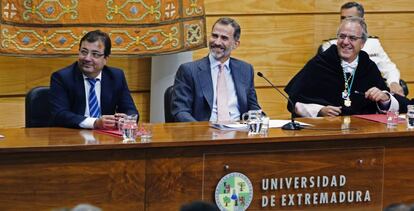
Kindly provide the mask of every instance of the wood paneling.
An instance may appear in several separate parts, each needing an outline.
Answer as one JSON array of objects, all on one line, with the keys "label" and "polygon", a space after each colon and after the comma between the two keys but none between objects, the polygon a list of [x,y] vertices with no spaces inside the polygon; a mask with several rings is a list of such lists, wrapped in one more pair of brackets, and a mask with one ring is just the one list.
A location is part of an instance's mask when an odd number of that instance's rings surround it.
[{"label": "wood paneling", "polygon": [[[285,98],[279,93],[271,87],[259,87],[261,88],[256,88],[259,103],[262,108],[262,110],[267,113],[265,114],[268,116],[272,119],[288,119],[290,118],[290,114],[287,109],[287,99]],[[278,88],[282,91],[283,91],[283,87]]]},{"label": "wood paneling", "polygon": [[[34,58],[10,57],[0,56],[0,95],[24,95],[32,88],[36,86],[48,86],[50,83],[50,74],[73,63],[77,58],[73,57],[65,58]],[[133,58],[118,58],[114,57],[109,59],[108,65],[120,68],[124,70],[129,86],[131,91],[149,91],[150,83],[150,76],[151,58],[139,58],[141,59]]]},{"label": "wood paneling", "polygon": [[[248,210],[287,210],[297,208],[294,210],[307,210],[308,206],[303,206],[304,201],[299,200],[294,203],[289,205],[287,201],[284,203],[281,199],[283,195],[303,193],[305,194],[313,191],[330,192],[340,192],[346,190],[364,191],[369,190],[371,193],[371,201],[368,203],[355,203],[351,206],[328,203],[318,207],[318,203],[312,204],[319,210],[346,210],[351,211],[364,209],[367,210],[381,210],[382,202],[383,164],[384,150],[379,148],[372,148],[370,149],[354,149],[346,150],[342,149],[318,150],[260,151],[254,151],[246,153],[236,153],[232,151],[229,153],[206,155],[204,161],[204,194],[208,199],[209,194],[215,192],[218,181],[225,175],[231,172],[241,172],[248,177],[252,184],[253,198]],[[306,186],[297,185],[295,189],[290,185],[278,186],[284,182],[279,183],[275,189],[272,189],[270,181],[281,178],[291,178],[296,177],[307,178],[321,176],[336,176],[342,175],[346,180],[341,188],[336,186],[312,188],[306,185],[307,182],[299,183]],[[278,202],[272,205],[269,203],[262,207],[262,196],[270,198],[273,194]],[[372,161],[367,165],[356,164],[356,158],[366,161]],[[237,183],[232,185],[233,190],[237,188],[241,193],[240,187]],[[225,197],[224,191],[220,193],[220,197]],[[267,179],[267,188],[263,188],[264,184]],[[229,171],[222,166],[228,166]]]},{"label": "wood paneling", "polygon": [[[397,202],[412,203],[414,199],[414,177],[409,173],[414,171],[413,153],[414,149],[414,132],[402,124],[391,130],[383,124],[350,116],[349,130],[342,129],[345,117],[302,119],[300,121],[312,124],[311,128],[295,131],[288,131],[277,128],[270,128],[267,135],[251,135],[243,131],[221,131],[211,128],[208,122],[153,124],[153,136],[150,143],[122,143],[122,138],[94,131],[63,128],[0,129],[0,133],[6,137],[0,140],[0,178],[2,185],[0,192],[0,210],[49,210],[62,207],[72,207],[80,203],[90,203],[105,210],[179,210],[180,205],[196,200],[204,200],[214,203],[214,190],[221,177],[232,172],[239,172],[245,174],[253,184],[253,202],[248,210],[380,210],[384,207]],[[279,202],[275,207],[260,208],[261,195],[274,195],[280,199],[281,194],[311,193],[361,191],[370,190],[370,202],[357,203],[355,197],[353,202],[335,203],[296,204],[295,206],[281,207]],[[303,181],[300,177],[335,176],[343,175],[347,178],[344,186],[336,187],[332,185],[318,187],[316,183],[321,184],[315,177],[315,187],[311,187],[289,188],[285,186],[272,190],[261,188],[262,179],[292,178],[292,187],[297,184],[295,177]],[[219,136],[228,132],[233,137]]]},{"label": "wood paneling", "polygon": [[[393,1],[379,0],[363,0],[357,1],[363,5],[366,13],[377,13],[394,12],[398,13],[402,11],[413,12],[414,10],[414,6],[410,0],[397,0]],[[334,13],[338,12],[340,8],[344,3],[349,2],[348,0],[315,0],[315,7],[317,12],[334,12]]]},{"label": "wood paneling", "polygon": [[[304,64],[304,62],[312,57],[316,51],[314,47],[313,20],[313,15],[299,15],[294,17],[286,16],[253,16],[255,17],[245,16],[233,17],[240,23],[242,30],[240,47],[233,52],[232,56],[246,61],[253,64],[256,72],[260,71],[270,79],[278,86],[285,85]],[[208,50],[204,49],[194,52],[194,58],[200,58],[208,54]],[[268,84],[263,80],[256,78],[255,83],[256,86],[267,86]],[[211,17],[206,20],[210,27],[216,21],[217,17]],[[210,34],[211,27],[207,29]]]},{"label": "wood paneling", "polygon": [[[37,86],[50,86],[50,74],[71,64],[78,59],[77,57],[53,58],[35,58],[13,57],[0,56],[0,128],[11,127],[24,127],[25,123],[24,115],[24,97],[29,90]],[[130,58],[110,57],[107,65],[123,69],[130,89],[133,94],[134,101],[140,112],[141,116],[141,121],[149,122],[150,82],[151,58]]]},{"label": "wood paneling", "polygon": [[140,114],[140,122],[149,122],[150,118],[149,116],[150,112],[150,93],[148,92],[144,92],[140,93],[132,93],[132,96],[135,104]]},{"label": "wood paneling", "polygon": [[245,0],[236,2],[223,0],[205,0],[205,9],[208,16],[212,15],[216,15],[220,16],[224,14],[230,15],[233,14],[245,14],[249,15],[254,14],[263,14],[286,13],[309,13],[315,10],[315,0],[293,0],[289,1],[283,0],[259,0],[261,1],[253,0]]},{"label": "wood paneling", "polygon": [[151,79],[150,77],[151,71],[151,58],[124,58],[114,57],[110,59],[108,65],[119,68],[124,70],[127,81],[130,91],[138,91],[143,92],[141,91],[149,92]]},{"label": "wood paneling", "polygon": [[[10,127],[14,128],[25,127],[25,101],[24,97],[2,97],[0,100],[0,128],[6,128]],[[133,92],[132,96],[137,107],[140,113],[140,122],[149,122],[150,104],[149,106],[150,100],[150,96],[149,92],[141,92],[143,93]]]},{"label": "wood paneling", "polygon": [[[329,14],[327,15],[297,15],[292,17],[288,16],[242,16],[234,17],[239,21],[242,28],[241,42],[241,46],[232,53],[232,56],[245,60],[253,65],[256,71],[261,71],[274,82],[277,86],[284,86],[304,65],[308,60],[314,56],[319,45],[325,39],[335,37],[338,21],[337,15]],[[377,14],[371,14],[373,21],[368,21],[370,34],[380,37],[382,45],[392,60],[400,70],[402,78],[409,82],[414,82],[414,65],[412,62],[414,59],[414,52],[410,49],[414,49],[414,42],[410,42],[410,35],[414,33],[414,13],[412,14],[394,14],[389,17]],[[198,59],[208,54],[208,49],[203,49],[194,52],[194,58]],[[264,81],[256,79],[256,86],[264,86],[268,85]],[[207,22],[210,27],[217,18],[215,17],[209,17]],[[382,24],[376,24],[384,22],[387,27]],[[209,27],[208,32],[212,31]]]},{"label": "wood paneling", "polygon": [[24,127],[25,125],[25,110],[24,97],[10,97],[6,98],[0,98],[0,128],[14,127]]},{"label": "wood paneling", "polygon": [[3,183],[2,189],[0,192],[0,197],[3,202],[7,201],[10,204],[14,204],[13,208],[3,203],[0,204],[0,210],[50,210],[73,207],[81,203],[99,204],[99,207],[105,210],[144,210],[145,192],[145,171],[142,171],[146,164],[142,154],[135,152],[126,150],[117,152],[62,152],[46,153],[42,155],[26,154],[13,157],[13,163],[4,159],[11,157],[4,154],[0,155],[1,160],[0,165],[0,179],[8,184]]},{"label": "wood paneling", "polygon": [[[146,210],[154,211],[161,210],[178,210],[182,204],[192,201],[196,198],[202,199],[202,168],[203,168],[201,156],[194,157],[186,155],[175,157],[171,157],[165,158],[163,155],[167,153],[150,153],[153,154],[157,154],[157,157],[147,160],[146,189]],[[190,180],[191,185],[188,184]],[[169,172],[166,175],[165,172]]]},{"label": "wood paneling", "polygon": [[409,91],[408,98],[410,99],[414,98],[414,83],[409,83],[408,85],[407,83],[410,93]]},{"label": "wood paneling", "polygon": [[[278,0],[245,0],[236,2],[221,0],[204,0],[207,19],[207,30],[209,35],[212,25],[217,18],[223,16],[230,16],[236,19],[242,27],[241,46],[233,52],[233,56],[253,64],[256,72],[261,71],[274,83],[282,89],[287,83],[304,65],[315,53],[322,40],[335,36],[339,18],[338,12],[340,7],[347,0],[294,0],[290,1]],[[380,37],[382,45],[390,57],[400,70],[402,78],[409,83],[409,87],[414,88],[414,54],[412,50],[414,46],[411,36],[414,32],[414,4],[408,0],[387,1],[383,0],[366,0],[360,2],[365,6],[369,33]],[[22,98],[28,90],[36,86],[49,85],[50,74],[55,71],[72,63],[77,57],[55,58],[29,58],[0,56],[0,110],[1,114],[0,127],[15,126],[19,127],[24,125],[24,106]],[[151,58],[121,58],[111,57],[108,65],[121,68],[125,71],[129,87],[134,94],[134,98],[141,114],[141,120],[149,121],[149,106]],[[256,76],[255,83],[258,88],[259,101],[265,112],[273,118],[283,118],[289,116],[286,107],[286,101],[270,89],[268,84]],[[194,52],[194,58],[197,59],[207,55],[208,51],[206,48]]]},{"label": "wood paneling", "polygon": [[[289,1],[283,0],[247,0],[239,1],[236,3],[232,1],[220,0],[205,0],[205,8],[207,16],[216,16],[240,14],[246,15],[265,14],[269,15],[274,14],[287,14],[292,15],[300,13],[337,13],[341,6],[348,0],[293,0]],[[411,1],[407,0],[388,1],[382,0],[368,0],[362,1],[358,1],[363,4],[367,13],[374,12],[391,12],[410,11],[414,11],[414,6]]]}]

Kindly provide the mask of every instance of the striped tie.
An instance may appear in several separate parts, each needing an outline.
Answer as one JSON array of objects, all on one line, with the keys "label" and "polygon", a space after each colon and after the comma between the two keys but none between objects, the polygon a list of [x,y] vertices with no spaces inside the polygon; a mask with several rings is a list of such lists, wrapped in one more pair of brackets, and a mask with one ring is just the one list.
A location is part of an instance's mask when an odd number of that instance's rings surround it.
[{"label": "striped tie", "polygon": [[88,102],[89,106],[89,111],[90,117],[92,117],[99,118],[101,114],[100,109],[97,98],[95,90],[95,86],[96,82],[100,79],[93,79],[87,78],[88,81],[90,85]]}]

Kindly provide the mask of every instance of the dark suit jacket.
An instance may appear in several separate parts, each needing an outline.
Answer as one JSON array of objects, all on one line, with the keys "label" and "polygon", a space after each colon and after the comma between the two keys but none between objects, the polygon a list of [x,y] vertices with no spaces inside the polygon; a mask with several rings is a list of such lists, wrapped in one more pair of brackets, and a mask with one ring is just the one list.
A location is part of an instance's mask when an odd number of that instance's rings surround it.
[{"label": "dark suit jacket", "polygon": [[[52,120],[53,125],[66,127],[79,128],[79,123],[83,121],[86,117],[84,115],[86,103],[85,92],[84,79],[82,74],[78,67],[77,61],[75,63],[52,74],[51,78],[50,101]],[[129,91],[123,71],[115,68],[105,66],[102,71],[101,90],[101,96],[100,100],[101,104],[101,115],[112,115],[116,112],[130,114],[139,114],[135,106]]]},{"label": "dark suit jacket", "polygon": [[[210,118],[213,105],[213,86],[209,58],[207,57],[202,58],[202,59],[180,65],[175,78],[173,95],[172,112],[176,121],[182,122],[189,121],[208,121]],[[254,73],[252,65],[242,61],[232,58],[231,57],[229,65],[231,70],[231,74],[234,82],[240,113],[242,114],[250,110],[256,110],[260,109],[257,99],[256,92],[254,86]]]}]

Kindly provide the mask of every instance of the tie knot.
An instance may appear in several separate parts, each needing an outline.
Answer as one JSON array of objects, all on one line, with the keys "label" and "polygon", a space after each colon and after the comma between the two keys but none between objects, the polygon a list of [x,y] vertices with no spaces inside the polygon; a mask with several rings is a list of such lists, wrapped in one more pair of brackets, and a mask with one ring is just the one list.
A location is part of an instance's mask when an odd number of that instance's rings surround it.
[{"label": "tie knot", "polygon": [[223,72],[225,69],[225,65],[224,64],[220,64],[218,66],[219,68],[219,72]]},{"label": "tie knot", "polygon": [[93,86],[95,85],[98,80],[99,82],[99,79],[95,79],[87,78],[86,79],[92,87]]}]

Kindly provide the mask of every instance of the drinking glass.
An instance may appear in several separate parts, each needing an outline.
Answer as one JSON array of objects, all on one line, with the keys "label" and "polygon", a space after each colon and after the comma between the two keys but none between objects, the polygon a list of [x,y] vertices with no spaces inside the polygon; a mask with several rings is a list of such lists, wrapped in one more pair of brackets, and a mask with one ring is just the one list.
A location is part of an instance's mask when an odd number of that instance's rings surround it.
[{"label": "drinking glass", "polygon": [[152,124],[150,123],[141,123],[140,126],[139,132],[141,136],[141,143],[147,143],[151,141],[152,137]]},{"label": "drinking glass", "polygon": [[407,126],[408,129],[414,129],[414,105],[408,105],[407,108],[407,112],[406,116]]},{"label": "drinking glass", "polygon": [[135,142],[137,133],[137,115],[128,115],[130,116],[125,116],[123,119],[122,127],[123,141],[124,143]]},{"label": "drinking glass", "polygon": [[386,113],[387,117],[387,128],[396,128],[398,124],[398,118],[399,114],[398,111],[389,111]]},{"label": "drinking glass", "polygon": [[248,134],[251,135],[256,135],[261,133],[261,129],[263,124],[262,118],[263,118],[262,110],[249,110],[249,111],[243,114],[242,116],[242,120],[247,123],[249,131]]},{"label": "drinking glass", "polygon": [[270,118],[266,116],[262,117],[262,126],[260,132],[262,135],[266,135],[268,134],[269,126]]}]

